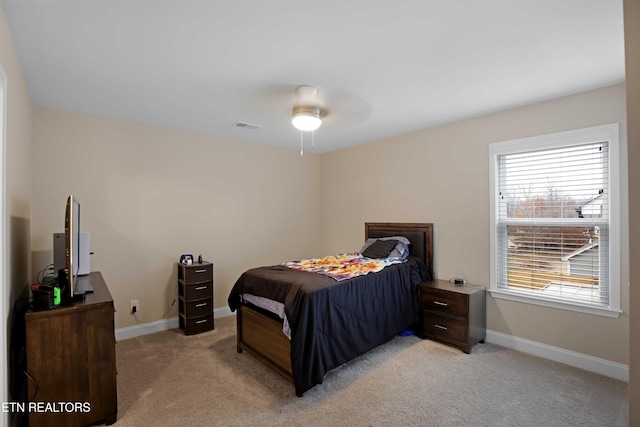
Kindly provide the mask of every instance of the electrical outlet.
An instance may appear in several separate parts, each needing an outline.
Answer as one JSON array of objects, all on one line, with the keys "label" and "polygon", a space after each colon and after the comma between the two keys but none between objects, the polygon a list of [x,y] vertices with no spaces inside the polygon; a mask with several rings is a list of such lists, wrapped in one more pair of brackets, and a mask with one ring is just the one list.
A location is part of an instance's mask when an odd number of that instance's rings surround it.
[{"label": "electrical outlet", "polygon": [[130,303],[130,311],[131,315],[132,315],[136,314],[139,309],[139,304],[138,300],[131,300]]}]

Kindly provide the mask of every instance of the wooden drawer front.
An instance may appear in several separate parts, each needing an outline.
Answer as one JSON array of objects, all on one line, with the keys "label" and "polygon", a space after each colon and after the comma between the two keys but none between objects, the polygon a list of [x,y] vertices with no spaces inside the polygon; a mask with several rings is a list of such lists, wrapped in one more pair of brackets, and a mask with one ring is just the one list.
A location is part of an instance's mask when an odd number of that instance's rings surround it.
[{"label": "wooden drawer front", "polygon": [[207,283],[203,283],[185,286],[185,297],[186,301],[191,301],[200,299],[211,298],[213,295],[213,282],[209,282]]},{"label": "wooden drawer front", "polygon": [[252,348],[260,349],[263,355],[277,365],[286,373],[291,374],[292,372],[290,356],[290,341],[282,331],[282,323],[258,314],[251,310],[243,307],[241,312],[243,324],[241,340],[244,344]]},{"label": "wooden drawer front", "polygon": [[427,312],[423,312],[423,329],[426,336],[436,339],[440,338],[461,343],[466,343],[468,340],[468,332],[467,323],[464,321],[441,316],[434,315]]},{"label": "wooden drawer front", "polygon": [[207,282],[213,280],[213,264],[203,264],[202,266],[198,265],[185,268],[185,283],[187,284]]},{"label": "wooden drawer front", "polygon": [[449,315],[461,318],[467,318],[468,314],[468,296],[464,294],[460,294],[436,289],[429,289],[421,291],[421,305],[422,309]]},{"label": "wooden drawer front", "polygon": [[211,299],[202,299],[204,300],[189,301],[185,302],[180,299],[180,312],[185,314],[186,318],[198,317],[207,315],[213,313],[213,304]]},{"label": "wooden drawer front", "polygon": [[213,314],[208,314],[210,315],[194,318],[184,318],[180,315],[180,328],[183,329],[185,334],[188,335],[196,334],[208,331],[214,329],[214,323]]}]

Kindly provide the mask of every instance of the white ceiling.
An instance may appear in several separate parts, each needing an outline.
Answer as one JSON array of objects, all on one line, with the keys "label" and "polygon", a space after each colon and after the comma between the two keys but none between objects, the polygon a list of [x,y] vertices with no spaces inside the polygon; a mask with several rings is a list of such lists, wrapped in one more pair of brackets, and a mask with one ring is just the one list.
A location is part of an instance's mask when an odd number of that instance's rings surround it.
[{"label": "white ceiling", "polygon": [[[315,2],[296,0],[81,0],[3,0],[4,7],[34,105],[297,149],[301,138],[290,122],[296,85],[317,85],[328,113],[315,136],[317,152],[327,152],[459,120],[625,81],[622,0],[326,0]],[[238,120],[263,126],[252,131],[235,127]]]}]

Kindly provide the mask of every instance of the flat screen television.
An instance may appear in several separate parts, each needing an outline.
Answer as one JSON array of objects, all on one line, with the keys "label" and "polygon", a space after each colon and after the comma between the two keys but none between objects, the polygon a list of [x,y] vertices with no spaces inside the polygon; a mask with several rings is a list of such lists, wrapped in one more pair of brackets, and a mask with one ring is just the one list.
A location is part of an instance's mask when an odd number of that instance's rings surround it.
[{"label": "flat screen television", "polygon": [[78,276],[80,260],[80,204],[77,198],[70,194],[67,200],[65,214],[65,275],[63,287],[63,294],[71,300],[78,294],[77,290]]}]

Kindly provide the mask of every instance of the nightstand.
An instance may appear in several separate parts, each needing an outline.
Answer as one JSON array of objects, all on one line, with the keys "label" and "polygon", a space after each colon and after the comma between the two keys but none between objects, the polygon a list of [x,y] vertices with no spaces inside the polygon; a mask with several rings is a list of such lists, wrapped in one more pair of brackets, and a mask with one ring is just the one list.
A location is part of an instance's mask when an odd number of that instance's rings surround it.
[{"label": "nightstand", "polygon": [[420,336],[449,344],[458,348],[469,354],[474,346],[484,342],[486,334],[486,291],[484,287],[468,285],[458,286],[443,280],[435,280],[419,284],[419,298],[421,309]]},{"label": "nightstand", "polygon": [[179,326],[186,335],[191,335],[196,334],[214,329],[213,306],[213,264],[209,262],[203,262],[190,265],[178,264],[179,309]]}]

